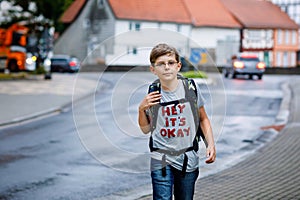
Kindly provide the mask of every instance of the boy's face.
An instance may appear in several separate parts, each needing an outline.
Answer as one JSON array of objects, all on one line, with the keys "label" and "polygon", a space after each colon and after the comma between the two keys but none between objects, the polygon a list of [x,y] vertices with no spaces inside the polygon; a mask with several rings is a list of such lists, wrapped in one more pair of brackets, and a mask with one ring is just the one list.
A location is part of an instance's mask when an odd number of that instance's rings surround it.
[{"label": "boy's face", "polygon": [[177,74],[181,67],[181,63],[177,61],[174,54],[165,54],[167,55],[163,55],[157,58],[154,64],[150,66],[150,69],[153,74],[157,75],[160,80],[163,81],[169,81],[174,80],[177,78]]}]

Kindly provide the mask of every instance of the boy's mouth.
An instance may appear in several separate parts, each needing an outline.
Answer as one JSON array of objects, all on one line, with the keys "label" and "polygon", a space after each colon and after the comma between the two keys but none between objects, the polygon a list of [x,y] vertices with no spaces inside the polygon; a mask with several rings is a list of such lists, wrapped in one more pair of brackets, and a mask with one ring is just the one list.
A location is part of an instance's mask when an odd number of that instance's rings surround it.
[{"label": "boy's mouth", "polygon": [[168,76],[173,74],[170,72],[166,73],[163,73],[163,75]]}]

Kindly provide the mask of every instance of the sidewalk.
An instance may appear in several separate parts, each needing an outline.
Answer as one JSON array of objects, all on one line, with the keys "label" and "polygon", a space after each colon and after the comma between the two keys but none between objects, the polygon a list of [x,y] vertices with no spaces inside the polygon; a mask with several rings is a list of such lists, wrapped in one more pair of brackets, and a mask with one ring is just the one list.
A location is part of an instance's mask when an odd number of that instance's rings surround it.
[{"label": "sidewalk", "polygon": [[300,135],[299,131],[300,125],[300,109],[299,105],[300,87],[300,80],[290,80],[291,97],[289,122],[276,138],[257,151],[256,153],[240,163],[228,169],[216,174],[203,178],[198,181],[195,197],[202,200],[205,199],[299,199],[300,195],[300,172],[299,168],[300,164],[300,159],[299,155],[300,147]]},{"label": "sidewalk", "polygon": [[19,123],[51,114],[62,112],[64,109],[72,104],[73,92],[75,86],[76,88],[76,93],[75,100],[78,98],[83,97],[94,91],[94,88],[97,83],[97,73],[93,79],[88,79],[80,75],[80,79],[76,79],[76,74],[58,74],[56,73],[52,75],[52,80],[44,80],[43,77],[37,77],[31,80],[0,81],[0,112],[1,110],[0,119],[0,127]]},{"label": "sidewalk", "polygon": [[[65,74],[55,73],[52,74],[52,80],[45,80],[43,76],[36,76],[29,80],[0,80],[0,127],[19,123],[40,117],[61,112],[67,107],[71,106],[73,100],[76,100],[86,96],[91,93],[95,92],[95,87],[97,86],[100,73],[92,73],[85,72],[80,74],[75,74],[63,73]],[[204,82],[210,84],[212,80],[210,79]]]}]

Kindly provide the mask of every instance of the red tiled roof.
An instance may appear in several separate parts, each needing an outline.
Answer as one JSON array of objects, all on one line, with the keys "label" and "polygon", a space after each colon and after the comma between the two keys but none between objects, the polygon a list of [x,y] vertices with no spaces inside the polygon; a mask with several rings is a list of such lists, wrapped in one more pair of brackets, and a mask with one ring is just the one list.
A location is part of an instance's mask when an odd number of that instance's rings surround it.
[{"label": "red tiled roof", "polygon": [[115,15],[119,19],[143,20],[152,21],[171,22],[182,23],[191,23],[191,19],[189,14],[185,7],[183,0],[109,0],[109,4],[110,4]]},{"label": "red tiled roof", "polygon": [[72,23],[76,18],[82,9],[84,5],[86,2],[86,0],[75,0],[70,6],[63,14],[60,19],[61,22],[66,23]]},{"label": "red tiled roof", "polygon": [[268,1],[260,0],[220,0],[224,5],[240,22],[245,28],[271,28],[294,29],[299,29],[298,25],[285,13],[277,6]]},{"label": "red tiled roof", "polygon": [[222,27],[237,28],[241,28],[241,26],[237,20],[231,15],[219,0],[184,0],[189,11],[192,17],[192,21],[194,26],[203,26]]},{"label": "red tiled roof", "polygon": [[[298,29],[299,27],[292,19],[277,6],[268,1],[262,0],[108,0],[111,7],[112,11],[117,19],[136,20],[183,23],[192,24],[197,27],[202,26],[238,28],[244,27],[247,28],[270,28],[293,29]],[[76,18],[82,9],[87,0],[75,0],[62,16],[60,20],[64,23],[72,23]]]}]

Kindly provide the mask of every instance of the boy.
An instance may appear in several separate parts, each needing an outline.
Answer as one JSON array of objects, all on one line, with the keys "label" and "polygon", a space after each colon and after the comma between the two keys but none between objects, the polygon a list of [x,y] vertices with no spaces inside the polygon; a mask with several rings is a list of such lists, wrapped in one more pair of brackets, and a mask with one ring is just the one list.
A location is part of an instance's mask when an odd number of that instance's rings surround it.
[{"label": "boy", "polygon": [[[211,125],[204,108],[204,101],[199,88],[196,84],[192,84],[179,76],[178,76],[181,66],[179,55],[176,49],[166,44],[158,44],[152,50],[150,54],[150,60],[151,64],[150,68],[151,72],[157,76],[159,80],[158,89],[146,95],[139,106],[138,122],[142,132],[146,134],[151,132],[150,142],[151,158],[151,174],[154,200],[163,199],[172,199],[173,187],[174,184],[174,195],[176,200],[193,199],[194,188],[199,172],[199,157],[196,151],[198,150],[198,140],[195,139],[198,128],[200,126],[207,143],[207,148],[206,152],[207,158],[206,163],[211,163],[215,161],[216,153]],[[192,104],[194,98],[196,103]]]}]

